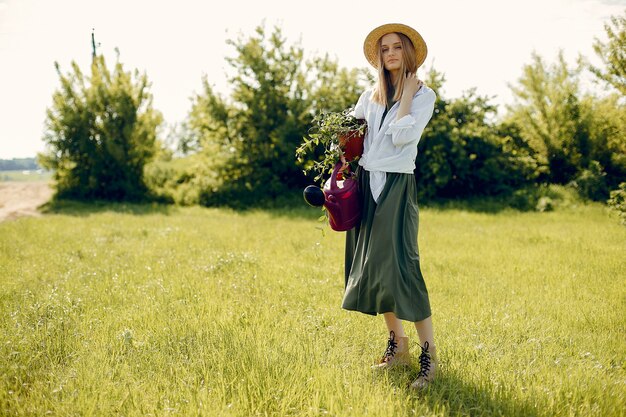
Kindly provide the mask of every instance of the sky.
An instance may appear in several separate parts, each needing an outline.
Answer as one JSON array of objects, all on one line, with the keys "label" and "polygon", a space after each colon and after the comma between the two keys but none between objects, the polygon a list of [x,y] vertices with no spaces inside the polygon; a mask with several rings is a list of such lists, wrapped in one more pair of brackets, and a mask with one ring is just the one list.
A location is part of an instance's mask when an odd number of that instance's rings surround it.
[{"label": "sky", "polygon": [[148,75],[156,109],[162,112],[166,123],[163,130],[184,120],[191,106],[191,97],[200,91],[204,74],[218,92],[229,95],[226,75],[229,68],[225,58],[235,53],[225,40],[252,35],[257,26],[280,27],[289,44],[300,44],[308,58],[328,54],[344,67],[369,67],[362,53],[363,40],[370,30],[382,24],[394,22],[408,24],[420,32],[428,45],[429,54],[418,75],[423,76],[431,66],[446,75],[446,82],[440,94],[453,99],[474,86],[479,94],[493,97],[491,102],[501,108],[512,101],[510,86],[520,78],[523,65],[530,63],[533,50],[549,62],[553,62],[561,48],[567,61],[573,64],[580,53],[598,65],[592,46],[594,39],[606,40],[604,26],[612,15],[621,15],[626,9],[626,0],[456,0],[379,2],[370,0],[350,1],[328,0],[301,1],[293,0],[232,0],[226,1],[174,0],[0,0],[0,155],[2,159],[32,157],[46,149],[43,139],[46,110],[51,104],[52,93],[59,87],[59,78],[53,63],[58,62],[63,72],[68,72],[72,60],[88,72],[91,55],[91,33],[94,28],[99,51],[111,66],[115,61],[117,47],[126,70],[136,69]]}]

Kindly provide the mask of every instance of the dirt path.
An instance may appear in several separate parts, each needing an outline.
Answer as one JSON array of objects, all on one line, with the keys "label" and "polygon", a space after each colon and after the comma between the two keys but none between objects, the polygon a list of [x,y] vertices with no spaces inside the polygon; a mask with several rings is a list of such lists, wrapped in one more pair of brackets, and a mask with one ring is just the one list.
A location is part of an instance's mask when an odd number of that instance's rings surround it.
[{"label": "dirt path", "polygon": [[25,216],[37,216],[41,215],[37,209],[41,205],[48,201],[51,197],[53,193],[48,182],[0,182],[0,222],[14,219]]}]

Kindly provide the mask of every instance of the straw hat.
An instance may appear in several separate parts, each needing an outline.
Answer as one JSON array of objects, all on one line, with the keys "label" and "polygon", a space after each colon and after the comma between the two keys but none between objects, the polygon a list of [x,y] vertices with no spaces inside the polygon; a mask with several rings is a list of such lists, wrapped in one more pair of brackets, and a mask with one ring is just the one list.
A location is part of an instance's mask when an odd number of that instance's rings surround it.
[{"label": "straw hat", "polygon": [[397,23],[391,23],[382,25],[372,30],[365,39],[364,44],[364,54],[369,63],[376,68],[378,68],[378,55],[377,51],[378,47],[378,42],[383,35],[394,32],[401,33],[407,36],[411,41],[415,49],[417,66],[418,68],[425,61],[427,54],[427,46],[421,35],[414,29],[406,25]]}]

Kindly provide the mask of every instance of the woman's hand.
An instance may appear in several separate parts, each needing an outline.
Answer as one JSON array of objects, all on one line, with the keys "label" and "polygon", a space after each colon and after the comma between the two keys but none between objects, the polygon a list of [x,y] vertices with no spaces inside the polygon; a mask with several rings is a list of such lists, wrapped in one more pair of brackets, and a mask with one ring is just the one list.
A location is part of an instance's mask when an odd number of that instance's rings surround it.
[{"label": "woman's hand", "polygon": [[403,91],[403,96],[407,95],[407,98],[412,99],[413,97],[423,84],[423,82],[417,78],[417,73],[408,73],[405,77]]},{"label": "woman's hand", "polygon": [[345,157],[342,151],[340,158],[341,163],[342,161],[342,166],[340,170],[340,172],[341,172],[345,171],[348,167],[349,165],[345,158]]},{"label": "woman's hand", "polygon": [[396,120],[400,119],[406,115],[409,114],[413,97],[423,84],[423,82],[416,77],[418,76],[414,73],[410,73],[405,76],[404,85]]}]

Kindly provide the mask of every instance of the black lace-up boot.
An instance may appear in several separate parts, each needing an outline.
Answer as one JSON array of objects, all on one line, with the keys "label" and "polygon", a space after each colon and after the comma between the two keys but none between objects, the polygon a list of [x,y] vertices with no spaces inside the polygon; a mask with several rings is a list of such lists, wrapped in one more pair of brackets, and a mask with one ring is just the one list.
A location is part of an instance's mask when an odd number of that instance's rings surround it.
[{"label": "black lace-up boot", "polygon": [[394,331],[390,331],[390,336],[388,340],[387,347],[380,362],[372,367],[374,369],[386,369],[390,367],[400,365],[405,366],[410,364],[410,358],[408,337],[402,337],[396,338]]},{"label": "black lace-up boot", "polygon": [[423,347],[421,347],[422,351],[419,358],[420,368],[417,378],[411,385],[411,388],[422,390],[428,387],[428,386],[434,379],[436,372],[437,361],[434,347],[430,347],[428,342],[425,342]]}]

